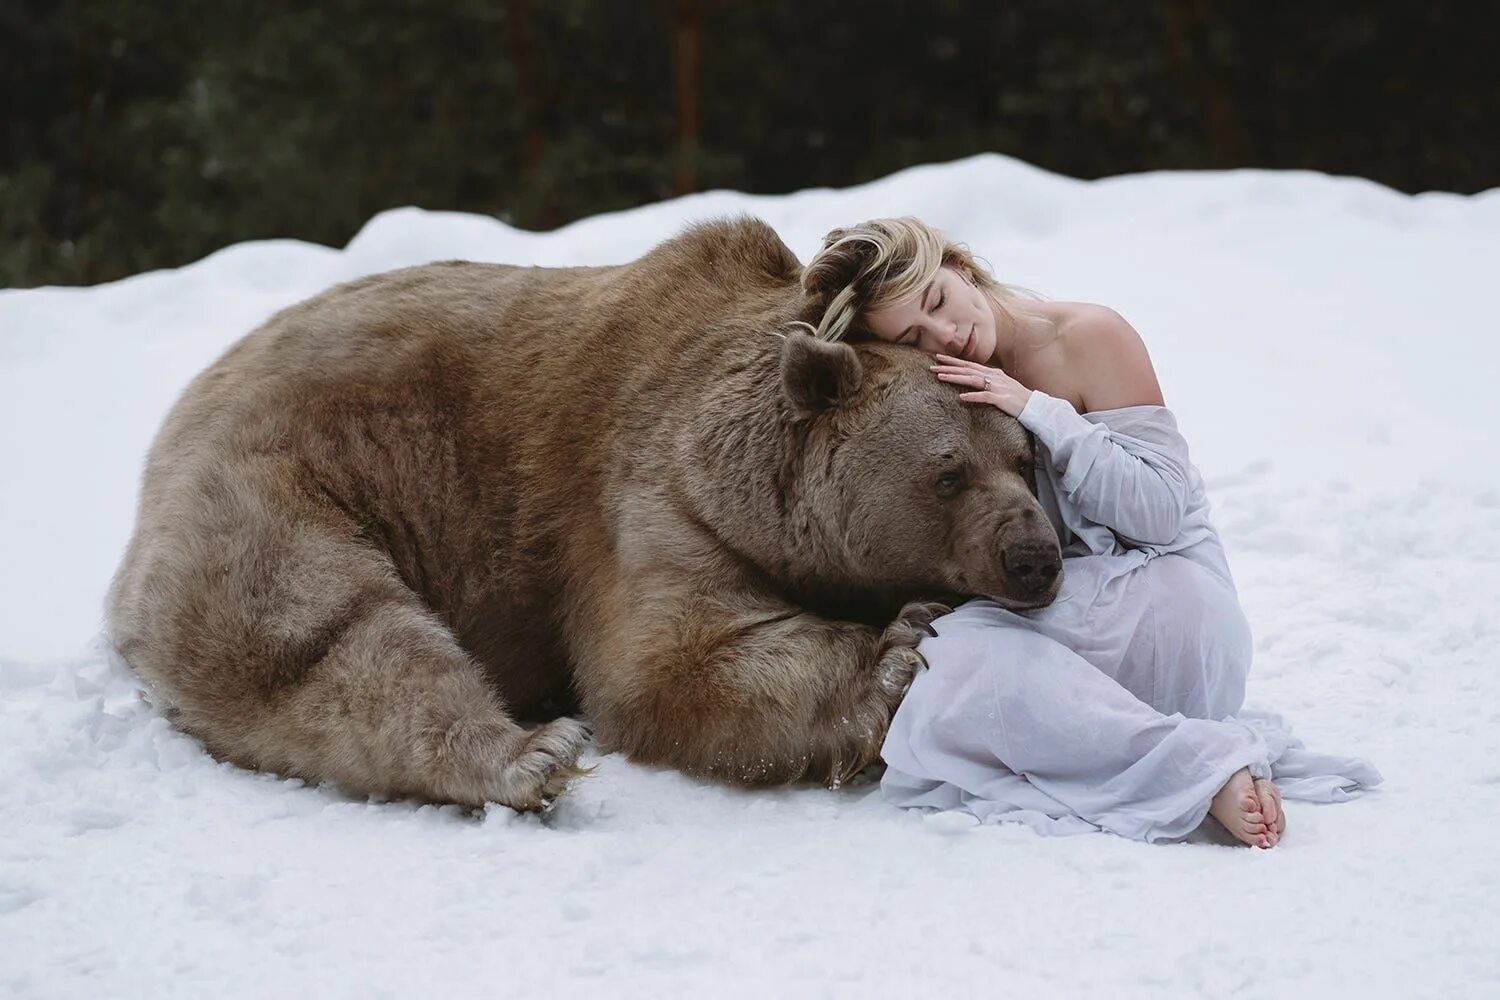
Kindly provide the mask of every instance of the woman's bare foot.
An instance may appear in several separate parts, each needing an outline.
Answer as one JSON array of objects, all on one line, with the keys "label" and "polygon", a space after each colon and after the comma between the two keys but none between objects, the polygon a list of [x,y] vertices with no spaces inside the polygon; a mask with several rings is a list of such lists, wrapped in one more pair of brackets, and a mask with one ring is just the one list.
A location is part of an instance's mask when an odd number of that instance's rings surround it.
[{"label": "woman's bare foot", "polygon": [[[1233,774],[1211,801],[1209,812],[1237,839],[1249,845],[1265,848],[1272,846],[1278,836],[1273,825],[1268,824],[1263,811],[1264,806],[1254,780],[1248,770],[1243,768]],[[1274,804],[1279,807],[1279,800]]]}]

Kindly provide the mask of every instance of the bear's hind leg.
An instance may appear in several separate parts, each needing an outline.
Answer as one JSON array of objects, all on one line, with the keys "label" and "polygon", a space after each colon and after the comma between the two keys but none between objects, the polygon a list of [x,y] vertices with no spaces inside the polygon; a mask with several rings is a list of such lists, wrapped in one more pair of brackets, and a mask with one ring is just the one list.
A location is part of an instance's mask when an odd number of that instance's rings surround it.
[{"label": "bear's hind leg", "polygon": [[368,609],[353,620],[302,678],[271,696],[239,730],[227,756],[263,768],[315,780],[331,780],[355,793],[418,798],[474,806],[493,801],[524,811],[543,807],[580,773],[576,761],[590,734],[580,721],[560,718],[528,731],[512,720],[477,668],[446,627],[411,594],[409,601],[390,602]]},{"label": "bear's hind leg", "polygon": [[492,801],[525,810],[541,807],[579,773],[575,760],[590,735],[581,722],[562,718],[528,731],[512,719],[477,665],[438,616],[397,576],[386,557],[370,547],[344,540],[314,524],[279,519],[212,549],[184,540],[136,553],[117,583],[111,602],[110,632],[121,652],[159,697],[174,723],[201,739],[213,755],[244,766],[320,782],[332,780],[354,794],[417,798],[475,806]]}]

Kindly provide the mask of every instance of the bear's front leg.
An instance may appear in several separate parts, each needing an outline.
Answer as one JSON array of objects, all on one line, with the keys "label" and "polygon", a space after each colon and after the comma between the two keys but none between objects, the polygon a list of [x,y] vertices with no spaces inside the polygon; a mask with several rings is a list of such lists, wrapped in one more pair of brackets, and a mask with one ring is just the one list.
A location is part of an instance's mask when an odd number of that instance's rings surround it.
[{"label": "bear's front leg", "polygon": [[894,712],[918,670],[926,667],[925,661],[916,648],[923,637],[935,635],[931,622],[952,610],[948,605],[937,602],[910,602],[902,608],[896,618],[882,633],[876,673],[882,692],[886,694],[889,710],[887,717]]},{"label": "bear's front leg", "polygon": [[700,595],[682,597],[669,611],[658,604],[648,622],[643,612],[606,630],[609,640],[598,662],[579,672],[585,709],[594,722],[601,750],[619,750],[635,761],[673,766],[687,772],[743,784],[770,784],[809,778],[837,786],[877,757],[892,715],[922,660],[915,647],[945,605],[910,603],[886,629],[824,618],[789,606],[760,602],[750,607]]}]

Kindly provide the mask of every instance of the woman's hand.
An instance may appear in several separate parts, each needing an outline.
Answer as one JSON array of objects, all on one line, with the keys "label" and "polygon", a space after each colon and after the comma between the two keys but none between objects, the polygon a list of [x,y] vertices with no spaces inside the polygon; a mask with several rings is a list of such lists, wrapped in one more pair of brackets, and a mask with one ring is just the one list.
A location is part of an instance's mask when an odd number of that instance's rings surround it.
[{"label": "woman's hand", "polygon": [[959,398],[965,402],[991,404],[1011,416],[1018,416],[1030,398],[1032,391],[999,369],[987,367],[978,363],[938,353],[938,364],[931,366],[938,379],[958,387],[972,390],[961,393]]}]

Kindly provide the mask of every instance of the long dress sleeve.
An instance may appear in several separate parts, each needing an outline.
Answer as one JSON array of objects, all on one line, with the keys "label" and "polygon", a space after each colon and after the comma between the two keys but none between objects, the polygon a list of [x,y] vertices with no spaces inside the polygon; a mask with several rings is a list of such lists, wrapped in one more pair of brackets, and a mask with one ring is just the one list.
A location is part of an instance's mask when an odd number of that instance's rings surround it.
[{"label": "long dress sleeve", "polygon": [[1111,530],[1124,541],[1140,545],[1169,545],[1182,529],[1191,488],[1188,448],[1169,411],[1163,407],[1151,406],[1105,411],[1114,416],[1142,410],[1142,420],[1128,421],[1128,434],[1117,419],[1114,427],[1082,417],[1068,402],[1035,390],[1018,418],[1045,448],[1061,488],[1072,505],[1088,519]]}]

